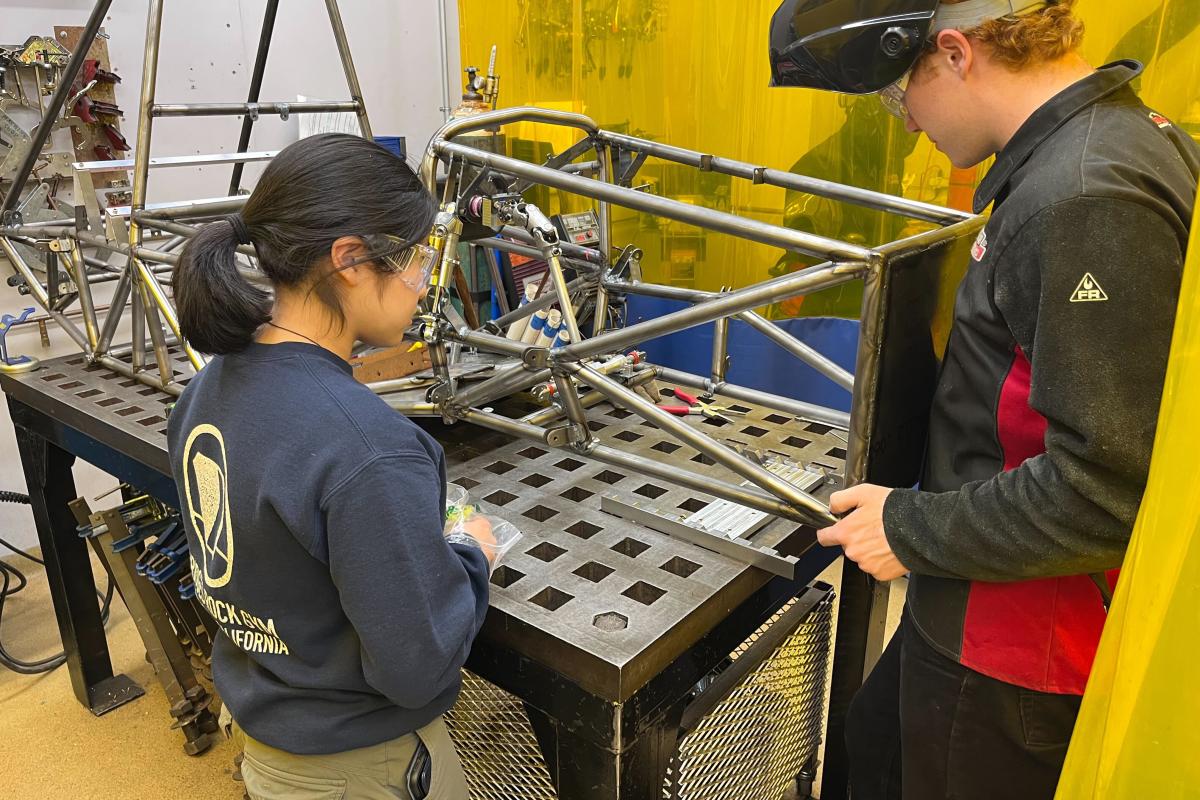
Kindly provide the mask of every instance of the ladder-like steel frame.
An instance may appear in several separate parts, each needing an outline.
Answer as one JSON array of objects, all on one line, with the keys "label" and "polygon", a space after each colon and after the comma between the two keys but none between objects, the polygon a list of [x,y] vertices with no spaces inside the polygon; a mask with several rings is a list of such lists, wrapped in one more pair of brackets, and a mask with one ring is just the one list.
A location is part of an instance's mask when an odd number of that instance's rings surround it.
[{"label": "ladder-like steel frame", "polygon": [[[240,195],[243,164],[268,159],[275,153],[247,153],[253,127],[260,114],[277,114],[286,120],[291,114],[349,112],[356,114],[362,137],[371,138],[371,128],[337,0],[324,0],[349,93],[348,101],[261,102],[259,96],[280,0],[267,0],[248,96],[244,103],[161,103],[155,97],[165,0],[149,0],[136,141],[132,162],[82,162],[75,164],[76,220],[24,223],[17,204],[42,148],[58,122],[71,88],[113,0],[97,0],[83,33],[31,143],[31,148],[4,199],[0,246],[36,302],[56,321],[91,361],[176,394],[179,389],[169,348],[178,344],[193,369],[200,370],[207,361],[180,336],[178,318],[159,274],[179,260],[174,251],[195,228],[174,220],[180,217],[211,217],[237,211],[246,199]],[[242,115],[243,119],[237,150],[234,154],[150,158],[155,118]],[[229,196],[154,207],[146,204],[151,167],[190,166],[227,162],[233,166]],[[112,167],[116,163],[133,169],[130,207],[99,212],[90,173]],[[16,245],[46,244],[50,253],[46,281],[41,280]],[[117,281],[109,309],[103,320],[98,317],[91,290],[92,284]],[[113,348],[113,338],[128,307],[134,337],[129,348]],[[159,249],[147,246],[146,229],[172,235]],[[62,269],[75,289],[64,295],[58,292],[57,270]],[[62,312],[77,300],[83,329]],[[108,260],[83,256],[81,245],[95,246]],[[150,339],[157,375],[147,367],[146,334]],[[255,256],[252,247],[238,248],[248,258]]]}]

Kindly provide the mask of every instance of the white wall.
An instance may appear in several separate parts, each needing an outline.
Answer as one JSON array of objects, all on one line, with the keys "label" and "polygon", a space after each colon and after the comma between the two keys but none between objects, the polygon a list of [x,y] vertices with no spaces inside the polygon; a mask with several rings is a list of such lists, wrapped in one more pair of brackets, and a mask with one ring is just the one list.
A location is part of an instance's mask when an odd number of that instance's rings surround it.
[{"label": "white wall", "polygon": [[[456,104],[460,90],[456,0],[341,0],[339,5],[374,134],[405,136],[412,161],[444,120],[443,107]],[[165,0],[156,97],[159,102],[245,101],[266,0]],[[281,0],[260,99],[290,101],[299,94],[322,99],[349,98],[323,0]],[[122,129],[132,146],[135,140],[148,0],[114,0],[104,24],[112,65],[123,81],[117,88],[118,103],[126,113]],[[154,125],[152,154],[157,156],[236,151],[240,118],[160,118]],[[34,33],[53,35],[54,25],[84,25],[92,7],[90,0],[0,0],[0,43],[17,43]],[[154,170],[149,186],[149,202],[221,196],[228,192],[229,167]],[[51,347],[43,349],[35,327],[20,328],[8,337],[11,351],[45,359],[76,352],[74,344],[50,322]],[[0,489],[21,491],[25,488],[5,403],[0,415]],[[256,125],[250,150],[278,149],[298,138],[297,116],[285,122],[276,117],[261,117]],[[22,547],[37,542],[28,508],[0,503],[0,536]],[[114,485],[112,479],[81,463],[75,470],[80,494],[93,496]],[[0,282],[0,313],[15,313],[32,302]],[[438,19],[443,5],[447,15],[447,60],[443,61]],[[247,166],[246,186],[258,173]],[[7,266],[0,266],[0,277],[7,278]],[[448,83],[450,99],[442,93]]]}]

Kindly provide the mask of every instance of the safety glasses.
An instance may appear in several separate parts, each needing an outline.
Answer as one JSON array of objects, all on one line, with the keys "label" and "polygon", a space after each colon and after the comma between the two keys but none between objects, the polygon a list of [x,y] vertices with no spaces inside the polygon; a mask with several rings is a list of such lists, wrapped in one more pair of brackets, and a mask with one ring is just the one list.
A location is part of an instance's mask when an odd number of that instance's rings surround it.
[{"label": "safety glasses", "polygon": [[910,80],[911,71],[905,73],[899,80],[878,92],[879,100],[888,112],[902,121],[907,121],[909,114],[905,99]]},{"label": "safety glasses", "polygon": [[[402,254],[381,256],[382,260],[392,269],[402,283],[415,292],[420,293],[428,287],[439,257],[439,250],[424,244],[415,244]],[[420,270],[419,279],[415,281],[405,275],[416,268]]]}]

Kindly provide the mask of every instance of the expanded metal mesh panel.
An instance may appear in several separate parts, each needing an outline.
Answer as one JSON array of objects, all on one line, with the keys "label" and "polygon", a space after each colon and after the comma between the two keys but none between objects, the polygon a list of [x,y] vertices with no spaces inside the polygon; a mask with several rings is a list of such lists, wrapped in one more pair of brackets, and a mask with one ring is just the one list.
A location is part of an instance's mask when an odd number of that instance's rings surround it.
[{"label": "expanded metal mesh panel", "polygon": [[[805,764],[816,754],[820,739],[832,625],[832,595],[831,591],[765,661],[748,675],[681,741],[662,792],[666,800],[726,800],[730,798],[780,798]],[[472,800],[558,800],[521,700],[464,670],[463,690],[456,706],[444,715],[465,769]],[[792,600],[730,655],[731,663],[750,648],[792,606]]]},{"label": "expanded metal mesh panel", "polygon": [[[779,648],[720,702],[681,742],[667,781],[664,797],[682,800],[722,800],[726,798],[781,798],[802,768],[816,753],[820,740],[824,705],[825,683],[832,627],[832,594],[815,607]],[[789,608],[790,603],[740,647],[734,657],[744,652]]]}]

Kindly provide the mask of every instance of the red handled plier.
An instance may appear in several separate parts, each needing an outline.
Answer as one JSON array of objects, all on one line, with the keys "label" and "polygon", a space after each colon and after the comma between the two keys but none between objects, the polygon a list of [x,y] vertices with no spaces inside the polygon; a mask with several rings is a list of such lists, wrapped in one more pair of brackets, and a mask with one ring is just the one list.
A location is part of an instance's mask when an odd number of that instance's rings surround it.
[{"label": "red handled plier", "polygon": [[694,413],[701,413],[707,418],[721,419],[727,422],[732,422],[725,414],[745,415],[745,412],[732,409],[726,406],[712,404],[702,401],[697,397],[686,393],[675,387],[672,391],[675,397],[688,405],[684,406],[659,404],[658,408],[677,416],[687,416]]}]

